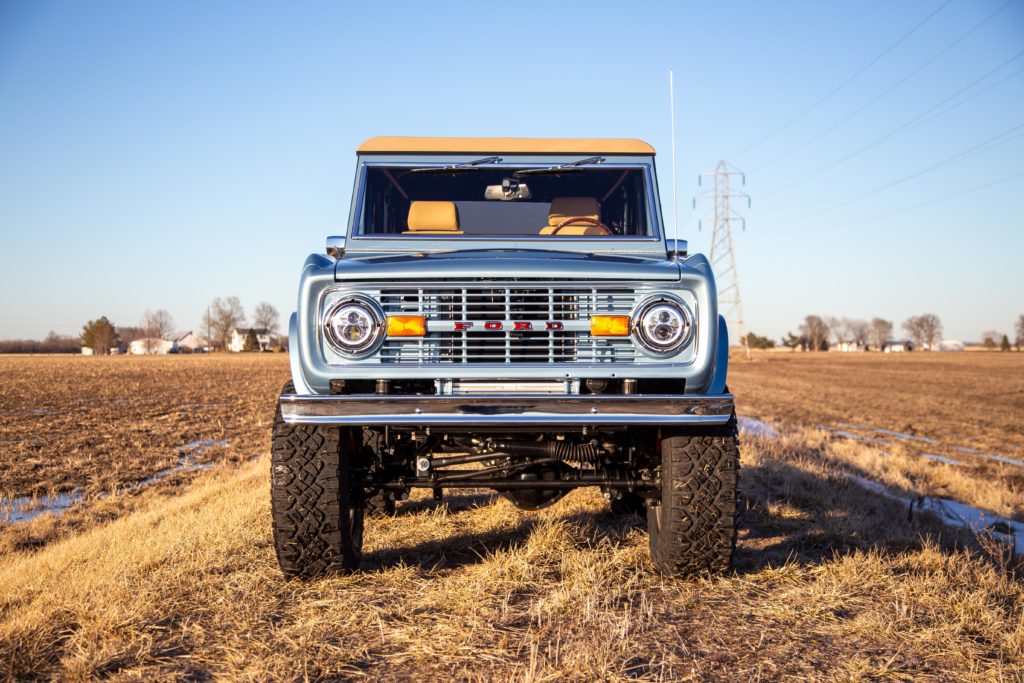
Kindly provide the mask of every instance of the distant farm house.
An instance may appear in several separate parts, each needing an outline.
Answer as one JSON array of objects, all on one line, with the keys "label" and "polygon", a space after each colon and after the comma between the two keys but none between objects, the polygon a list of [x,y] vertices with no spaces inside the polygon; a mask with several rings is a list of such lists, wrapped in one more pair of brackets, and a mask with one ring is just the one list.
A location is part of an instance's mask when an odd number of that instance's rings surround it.
[{"label": "distant farm house", "polygon": [[832,347],[835,351],[844,352],[862,352],[867,350],[866,345],[860,342],[850,341],[844,341],[838,343]]},{"label": "distant farm house", "polygon": [[[117,344],[119,345],[111,346],[108,351],[110,355],[120,355],[125,353],[125,346],[121,343]],[[81,346],[81,355],[90,356],[94,355],[94,349],[86,346]]]},{"label": "distant farm house", "polygon": [[915,348],[914,342],[909,340],[893,340],[885,343],[882,350],[887,353],[900,352],[906,352],[913,351]]},{"label": "distant farm house", "polygon": [[942,340],[937,345],[937,351],[954,352],[965,351],[965,346],[964,342],[957,340]]},{"label": "distant farm house", "polygon": [[156,338],[143,338],[132,341],[128,347],[128,353],[132,355],[164,355],[178,352],[177,342],[173,340],[167,340]]},{"label": "distant farm house", "polygon": [[174,340],[179,352],[184,353],[188,353],[203,352],[208,350],[208,341],[203,337],[196,334],[192,331],[181,334]]},{"label": "distant farm house", "polygon": [[271,347],[271,336],[268,330],[263,328],[249,328],[237,329],[232,330],[230,339],[227,346],[229,352],[242,352],[245,346],[245,342],[250,331],[255,335],[259,351],[270,351]]}]

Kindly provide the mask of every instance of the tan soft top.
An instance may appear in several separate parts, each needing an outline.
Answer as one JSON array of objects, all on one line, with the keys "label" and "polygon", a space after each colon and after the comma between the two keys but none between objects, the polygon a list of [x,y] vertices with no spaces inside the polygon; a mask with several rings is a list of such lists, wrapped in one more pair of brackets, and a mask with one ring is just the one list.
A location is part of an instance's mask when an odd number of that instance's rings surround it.
[{"label": "tan soft top", "polygon": [[649,155],[655,154],[654,148],[644,141],[635,139],[611,139],[589,138],[570,139],[524,138],[479,138],[382,136],[369,139],[359,146],[357,154],[378,153],[488,153],[585,154],[626,154]]}]

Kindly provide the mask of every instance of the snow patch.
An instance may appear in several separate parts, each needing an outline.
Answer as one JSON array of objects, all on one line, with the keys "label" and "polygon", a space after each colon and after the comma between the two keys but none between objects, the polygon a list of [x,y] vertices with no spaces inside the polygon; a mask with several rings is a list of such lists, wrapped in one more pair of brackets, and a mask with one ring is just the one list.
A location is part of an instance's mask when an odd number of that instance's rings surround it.
[{"label": "snow patch", "polygon": [[738,416],[737,421],[739,426],[740,432],[750,436],[768,438],[773,439],[779,436],[777,431],[770,425],[758,419],[744,416]]},{"label": "snow patch", "polygon": [[80,492],[75,490],[65,493],[60,493],[53,496],[24,496],[11,499],[0,499],[0,522],[13,524],[28,522],[48,512],[59,514],[70,508],[85,496]]},{"label": "snow patch", "polygon": [[987,531],[1004,537],[1011,542],[1015,553],[1024,556],[1024,523],[1000,517],[961,502],[946,498],[925,497],[910,498],[891,493],[882,483],[856,475],[848,474],[845,478],[871,492],[906,505],[912,510],[916,507],[918,510],[933,512],[946,526],[967,529],[975,533]]},{"label": "snow patch", "polygon": [[[25,496],[8,499],[0,498],[0,523],[18,524],[30,521],[46,513],[61,514],[83,499],[85,495],[75,489],[70,492],[57,494],[53,496]],[[178,474],[206,470],[213,466],[213,462],[198,463],[193,461],[195,457],[214,448],[224,448],[230,443],[229,439],[212,440],[208,439],[201,439],[180,446],[175,449],[180,454],[176,465],[159,471],[145,478],[127,485],[126,489],[141,489]],[[102,499],[108,494],[100,494],[97,498]]]},{"label": "snow patch", "polygon": [[957,466],[964,465],[961,461],[943,455],[928,453],[920,453],[921,457],[946,464]]}]

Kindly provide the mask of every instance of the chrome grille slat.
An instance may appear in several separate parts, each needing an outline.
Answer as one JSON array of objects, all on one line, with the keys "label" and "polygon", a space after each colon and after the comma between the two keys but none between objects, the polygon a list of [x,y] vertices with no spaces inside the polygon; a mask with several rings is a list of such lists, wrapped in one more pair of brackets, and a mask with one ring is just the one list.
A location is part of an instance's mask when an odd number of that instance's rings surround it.
[{"label": "chrome grille slat", "polygon": [[[467,331],[447,330],[429,332],[425,338],[389,338],[381,348],[381,362],[430,364],[449,363],[631,363],[637,360],[638,354],[630,338],[593,338],[580,329],[515,331],[509,324],[519,321],[572,323],[579,329],[594,314],[629,315],[636,301],[637,292],[631,287],[617,285],[595,286],[555,283],[524,282],[512,284],[450,284],[385,287],[380,289],[380,300],[386,314],[419,314],[436,323],[473,322],[477,326]],[[481,322],[500,321],[506,325],[504,330],[483,330]]]}]

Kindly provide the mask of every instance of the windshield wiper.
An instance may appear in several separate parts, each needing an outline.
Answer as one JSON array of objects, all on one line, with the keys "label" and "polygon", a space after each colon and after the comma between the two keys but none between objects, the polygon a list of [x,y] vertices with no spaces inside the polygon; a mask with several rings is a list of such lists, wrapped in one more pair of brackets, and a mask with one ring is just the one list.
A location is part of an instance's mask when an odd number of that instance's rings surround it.
[{"label": "windshield wiper", "polygon": [[407,173],[456,173],[479,170],[478,166],[486,164],[495,164],[500,163],[504,160],[498,156],[493,156],[468,162],[441,167],[425,167],[412,169]]},{"label": "windshield wiper", "polygon": [[514,178],[528,175],[545,174],[555,174],[567,171],[579,170],[579,166],[590,164],[600,164],[604,162],[606,158],[599,156],[595,156],[564,164],[542,168],[521,170],[513,173]]}]

